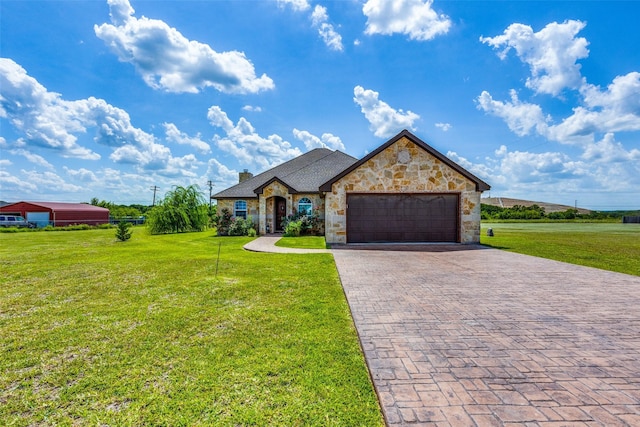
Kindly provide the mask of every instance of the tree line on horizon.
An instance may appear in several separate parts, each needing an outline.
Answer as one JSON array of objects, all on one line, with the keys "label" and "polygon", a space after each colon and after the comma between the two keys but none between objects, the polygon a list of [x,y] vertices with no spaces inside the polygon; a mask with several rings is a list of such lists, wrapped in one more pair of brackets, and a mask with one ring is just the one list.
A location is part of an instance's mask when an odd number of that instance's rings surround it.
[{"label": "tree line on horizon", "polygon": [[625,216],[634,215],[640,215],[640,211],[592,211],[589,213],[581,213],[576,209],[569,208],[564,211],[546,213],[545,208],[535,204],[530,206],[516,205],[512,207],[503,207],[486,204],[481,204],[481,220],[540,220],[544,219],[555,220],[607,220],[620,219]]}]

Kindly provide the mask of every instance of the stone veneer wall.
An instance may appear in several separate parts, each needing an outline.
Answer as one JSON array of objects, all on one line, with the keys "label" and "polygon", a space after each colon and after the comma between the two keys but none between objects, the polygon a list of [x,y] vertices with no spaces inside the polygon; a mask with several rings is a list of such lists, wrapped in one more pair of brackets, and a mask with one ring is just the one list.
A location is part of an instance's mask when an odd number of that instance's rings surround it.
[{"label": "stone veneer wall", "polygon": [[447,192],[460,193],[460,239],[462,243],[478,243],[480,239],[480,192],[475,191],[477,185],[406,138],[402,138],[395,143],[332,185],[332,192],[326,194],[325,233],[327,243],[346,243],[346,199],[348,193],[395,193],[410,192],[414,193]]},{"label": "stone veneer wall", "polygon": [[324,200],[319,193],[299,193],[293,195],[293,208],[297,210],[299,201],[303,198],[309,198],[311,201],[313,206],[313,210],[317,212],[319,217],[320,223],[320,233],[324,235],[324,229],[325,209]]},{"label": "stone veneer wall", "polygon": [[247,205],[247,217],[251,217],[254,223],[259,227],[259,203],[258,199],[221,199],[217,201],[217,212],[220,216],[222,209],[227,208],[234,216],[234,208],[236,200],[242,200],[246,201]]}]

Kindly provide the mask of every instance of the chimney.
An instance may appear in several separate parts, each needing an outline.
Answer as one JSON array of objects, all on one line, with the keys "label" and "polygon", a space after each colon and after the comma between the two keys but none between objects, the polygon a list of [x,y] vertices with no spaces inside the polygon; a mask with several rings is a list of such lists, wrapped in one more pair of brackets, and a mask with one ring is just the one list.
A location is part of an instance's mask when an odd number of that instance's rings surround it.
[{"label": "chimney", "polygon": [[244,169],[242,173],[241,171],[239,174],[239,183],[241,183],[252,178],[253,176],[253,174],[249,172],[248,173],[248,169]]}]

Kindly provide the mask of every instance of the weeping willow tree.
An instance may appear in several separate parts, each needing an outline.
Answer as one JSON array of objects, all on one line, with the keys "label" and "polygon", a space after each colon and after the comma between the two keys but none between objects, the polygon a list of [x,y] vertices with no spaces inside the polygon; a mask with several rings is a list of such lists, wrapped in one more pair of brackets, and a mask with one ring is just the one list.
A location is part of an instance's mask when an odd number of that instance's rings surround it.
[{"label": "weeping willow tree", "polygon": [[208,208],[203,195],[199,190],[198,185],[191,185],[187,187],[175,186],[171,191],[167,192],[164,198],[151,211],[147,213],[147,224],[152,234],[178,233],[184,232],[202,231],[207,227],[208,221]]}]

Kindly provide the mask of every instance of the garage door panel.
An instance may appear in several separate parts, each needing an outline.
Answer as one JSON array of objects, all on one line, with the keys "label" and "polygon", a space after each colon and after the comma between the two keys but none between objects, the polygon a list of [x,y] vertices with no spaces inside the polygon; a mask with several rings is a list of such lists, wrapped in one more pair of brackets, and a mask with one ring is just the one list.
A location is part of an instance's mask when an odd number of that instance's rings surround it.
[{"label": "garage door panel", "polygon": [[458,238],[458,214],[459,194],[349,194],[347,200],[347,239],[349,243],[366,242],[456,242]]}]

